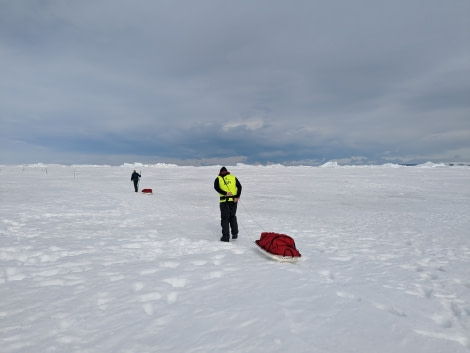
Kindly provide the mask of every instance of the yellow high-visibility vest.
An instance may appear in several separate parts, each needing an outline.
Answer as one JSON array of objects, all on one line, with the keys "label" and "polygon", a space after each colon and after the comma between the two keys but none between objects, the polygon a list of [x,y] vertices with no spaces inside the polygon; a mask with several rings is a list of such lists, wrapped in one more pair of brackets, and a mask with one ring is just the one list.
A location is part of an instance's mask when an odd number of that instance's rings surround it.
[{"label": "yellow high-visibility vest", "polygon": [[227,192],[231,192],[233,196],[231,197],[227,197],[223,194],[219,194],[220,196],[220,202],[233,201],[233,197],[238,194],[238,190],[236,184],[236,177],[230,174],[228,174],[223,177],[222,176],[218,176],[219,181],[219,185],[222,190]]}]

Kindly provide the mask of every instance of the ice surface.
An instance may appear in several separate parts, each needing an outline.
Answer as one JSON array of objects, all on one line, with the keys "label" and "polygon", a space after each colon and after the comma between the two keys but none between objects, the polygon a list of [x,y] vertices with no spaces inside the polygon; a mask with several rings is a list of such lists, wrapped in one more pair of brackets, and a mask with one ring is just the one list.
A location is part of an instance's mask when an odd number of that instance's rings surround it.
[{"label": "ice surface", "polygon": [[[217,193],[213,189],[213,181],[221,167],[181,167],[170,165],[146,165],[137,163],[119,166],[64,166],[56,165],[0,166],[0,352],[94,352],[98,353],[135,352],[309,352],[390,352],[462,353],[470,350],[470,168],[429,164],[413,167],[392,166],[344,167],[331,162],[321,167],[252,166],[241,164],[228,168],[244,185],[238,211],[240,238],[228,244],[220,242],[220,224]],[[302,256],[297,264],[277,263],[260,254],[253,243],[264,230],[293,236]],[[129,176],[135,168],[142,172],[141,188],[153,188],[154,195],[135,193]]]}]

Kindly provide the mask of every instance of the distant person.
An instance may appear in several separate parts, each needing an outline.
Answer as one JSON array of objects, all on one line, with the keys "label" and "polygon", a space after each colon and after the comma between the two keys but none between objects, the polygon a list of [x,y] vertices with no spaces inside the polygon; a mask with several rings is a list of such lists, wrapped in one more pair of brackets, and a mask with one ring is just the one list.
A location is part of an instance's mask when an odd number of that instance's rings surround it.
[{"label": "distant person", "polygon": [[138,192],[139,177],[140,179],[141,175],[134,170],[131,177],[131,181],[133,181],[134,185],[135,192]]},{"label": "distant person", "polygon": [[214,180],[214,189],[219,193],[220,199],[221,224],[222,230],[222,236],[220,240],[224,242],[230,242],[230,231],[232,235],[232,239],[237,239],[238,235],[238,226],[236,214],[237,210],[237,203],[241,195],[242,190],[242,186],[236,177],[228,172],[226,168],[222,167],[217,178]]}]

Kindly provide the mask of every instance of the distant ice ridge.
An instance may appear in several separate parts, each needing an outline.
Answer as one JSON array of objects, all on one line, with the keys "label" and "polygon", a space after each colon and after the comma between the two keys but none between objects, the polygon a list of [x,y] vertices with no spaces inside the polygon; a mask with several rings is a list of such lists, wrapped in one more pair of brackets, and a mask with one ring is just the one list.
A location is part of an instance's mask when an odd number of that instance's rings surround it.
[{"label": "distant ice ridge", "polygon": [[329,161],[318,167],[323,168],[375,168],[379,167],[386,168],[400,168],[405,166],[403,166],[398,164],[388,163],[381,165],[339,165],[338,162],[334,161]]},{"label": "distant ice ridge", "polygon": [[[256,168],[262,167],[273,168],[286,168],[295,167],[318,168],[404,168],[408,167],[427,168],[439,168],[455,166],[462,166],[469,167],[470,163],[436,163],[428,161],[428,162],[421,164],[397,164],[393,163],[361,165],[349,164],[340,165],[337,161],[329,161],[319,166],[307,165],[295,165],[273,164],[261,165],[263,164],[253,164],[237,163],[234,165],[227,164],[226,167],[238,167],[247,168],[251,167]],[[169,168],[180,167],[178,164],[162,163],[149,164],[138,162],[132,163],[124,163],[120,165],[120,167],[131,168]],[[66,167],[70,165],[58,164],[33,163],[29,164],[18,164],[17,167],[30,168],[46,168],[54,166],[57,167]],[[89,167],[112,167],[111,165],[85,164],[73,164],[69,166],[76,168]],[[205,165],[200,167],[204,167],[209,168],[220,167],[223,165]],[[9,166],[0,164],[0,167],[4,167]],[[181,165],[185,167],[189,165]]]},{"label": "distant ice ridge", "polygon": [[426,163],[417,165],[417,167],[430,168],[442,167],[446,167],[447,165],[443,163],[439,163],[427,162]]},{"label": "distant ice ridge", "polygon": [[145,164],[138,162],[134,162],[136,163],[124,163],[120,166],[123,167],[131,168],[142,167],[161,167],[165,168],[170,167],[177,167],[177,165],[175,164],[160,163],[152,164]]},{"label": "distant ice ridge", "polygon": [[412,166],[422,168],[433,168],[448,167],[448,165],[444,163],[440,163],[428,162],[422,164],[412,165],[406,166],[408,165],[403,165],[391,163],[387,163],[382,165],[346,165],[342,166],[337,163],[339,162],[333,161],[329,161],[320,166],[320,168],[330,168],[353,167],[370,167],[368,168],[375,167],[398,168],[400,168]]},{"label": "distant ice ridge", "polygon": [[331,161],[327,162],[320,166],[322,168],[334,168],[339,167],[339,164],[335,161]]}]

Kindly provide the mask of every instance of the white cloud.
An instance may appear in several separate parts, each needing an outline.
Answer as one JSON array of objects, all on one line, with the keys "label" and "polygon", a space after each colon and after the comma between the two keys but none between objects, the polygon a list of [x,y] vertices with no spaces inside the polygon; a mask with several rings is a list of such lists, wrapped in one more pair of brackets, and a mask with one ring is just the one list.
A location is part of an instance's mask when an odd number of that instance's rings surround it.
[{"label": "white cloud", "polygon": [[247,121],[233,122],[227,123],[223,125],[222,129],[226,132],[233,129],[239,128],[243,128],[252,131],[260,129],[264,127],[264,122],[261,120],[254,119],[252,120]]}]

